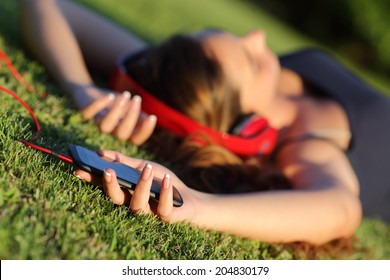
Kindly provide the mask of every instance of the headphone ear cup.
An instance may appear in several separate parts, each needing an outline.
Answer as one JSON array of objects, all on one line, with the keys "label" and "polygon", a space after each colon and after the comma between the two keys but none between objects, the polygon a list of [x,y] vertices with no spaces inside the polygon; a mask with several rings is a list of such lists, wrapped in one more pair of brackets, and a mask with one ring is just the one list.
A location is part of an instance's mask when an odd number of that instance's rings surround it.
[{"label": "headphone ear cup", "polygon": [[264,118],[259,116],[253,115],[250,116],[246,117],[239,122],[232,130],[232,134],[242,137],[251,137],[257,135],[270,126],[268,126],[268,121]]}]

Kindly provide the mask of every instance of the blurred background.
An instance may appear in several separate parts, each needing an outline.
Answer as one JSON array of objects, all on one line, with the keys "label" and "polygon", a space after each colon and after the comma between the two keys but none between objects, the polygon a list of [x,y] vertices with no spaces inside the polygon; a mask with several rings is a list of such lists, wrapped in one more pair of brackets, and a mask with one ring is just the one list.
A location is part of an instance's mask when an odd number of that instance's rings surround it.
[{"label": "blurred background", "polygon": [[[355,70],[369,82],[390,95],[390,19],[390,0],[283,0],[160,0],[73,0],[95,10],[138,34],[151,43],[158,42],[177,32],[187,33],[210,27],[223,29],[241,35],[255,28],[260,28],[266,31],[268,43],[271,49],[280,54],[311,46],[324,48],[340,59]],[[0,35],[9,42],[19,43],[18,24],[17,26],[18,11],[17,7],[20,0],[0,0]]]},{"label": "blurred background", "polygon": [[274,0],[270,1],[264,0],[244,0],[255,4],[277,17],[287,24],[299,30],[309,36],[327,45],[360,65],[388,75],[390,74],[390,0],[319,0],[315,1],[303,0]]}]

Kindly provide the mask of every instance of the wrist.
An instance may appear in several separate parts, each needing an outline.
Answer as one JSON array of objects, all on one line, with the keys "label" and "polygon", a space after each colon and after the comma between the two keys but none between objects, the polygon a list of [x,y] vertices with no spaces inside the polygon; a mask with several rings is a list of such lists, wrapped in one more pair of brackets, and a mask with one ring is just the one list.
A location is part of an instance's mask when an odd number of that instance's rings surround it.
[{"label": "wrist", "polygon": [[212,204],[213,198],[215,195],[207,193],[203,193],[192,190],[190,190],[196,192],[192,195],[195,199],[196,200],[192,201],[193,206],[193,210],[194,210],[191,216],[187,221],[191,224],[195,226],[198,226],[202,228],[210,228],[210,220],[209,222],[210,215],[212,211]]},{"label": "wrist", "polygon": [[63,87],[66,93],[71,99],[74,104],[78,109],[82,109],[95,99],[101,95],[95,90],[96,88],[94,84],[93,83],[90,83],[86,84],[69,84]]}]

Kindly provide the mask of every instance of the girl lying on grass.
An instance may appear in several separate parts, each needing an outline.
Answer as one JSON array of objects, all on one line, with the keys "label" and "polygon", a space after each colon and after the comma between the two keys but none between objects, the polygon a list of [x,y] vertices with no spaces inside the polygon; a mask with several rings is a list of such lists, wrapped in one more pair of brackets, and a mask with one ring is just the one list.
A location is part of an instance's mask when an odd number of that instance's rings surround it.
[{"label": "girl lying on grass", "polygon": [[[129,157],[112,151],[100,151],[102,155],[139,169],[142,173],[133,195],[119,186],[114,170],[106,169],[102,180],[78,169],[74,174],[97,185],[102,184],[106,194],[114,203],[128,205],[135,213],[154,213],[165,222],[185,221],[197,226],[231,233],[267,242],[283,242],[304,241],[314,244],[322,244],[334,239],[351,236],[359,225],[363,214],[390,220],[390,186],[388,177],[390,132],[385,129],[390,121],[390,101],[365,84],[326,53],[316,50],[304,50],[278,58],[267,46],[265,34],[258,29],[241,37],[215,30],[187,35],[176,35],[157,46],[149,46],[135,35],[123,30],[96,14],[69,1],[24,0],[21,8],[22,34],[30,51],[39,59],[68,94],[86,118],[94,118],[101,131],[128,140],[137,145],[143,144],[146,140],[177,167],[177,175],[159,164]],[[112,85],[115,91],[99,87],[93,82],[88,68],[106,78],[115,72]],[[131,94],[118,94],[122,91],[117,66],[118,58],[125,56],[120,68],[132,81]],[[158,204],[148,199],[153,176],[163,178],[161,196]],[[154,113],[156,108],[148,108],[145,97],[150,98],[146,91],[157,98],[159,106],[168,106],[169,115]],[[172,207],[172,184],[178,189],[185,201],[182,207]],[[188,118],[192,121],[191,126],[173,127],[180,119],[189,124]],[[248,126],[240,121],[250,115]],[[254,125],[254,132],[245,135]]]}]

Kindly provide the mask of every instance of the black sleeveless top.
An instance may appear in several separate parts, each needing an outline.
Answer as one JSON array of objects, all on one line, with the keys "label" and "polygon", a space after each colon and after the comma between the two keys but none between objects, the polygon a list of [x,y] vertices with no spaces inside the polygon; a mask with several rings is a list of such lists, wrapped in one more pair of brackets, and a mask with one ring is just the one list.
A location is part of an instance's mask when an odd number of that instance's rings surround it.
[{"label": "black sleeveless top", "polygon": [[296,72],[306,81],[316,87],[329,97],[339,102],[347,113],[352,134],[352,139],[349,147],[346,152],[350,162],[357,175],[360,185],[360,195],[364,216],[378,217],[390,222],[390,99],[365,83],[344,67],[331,56],[325,52],[313,49],[308,49],[280,57],[281,66]]}]

